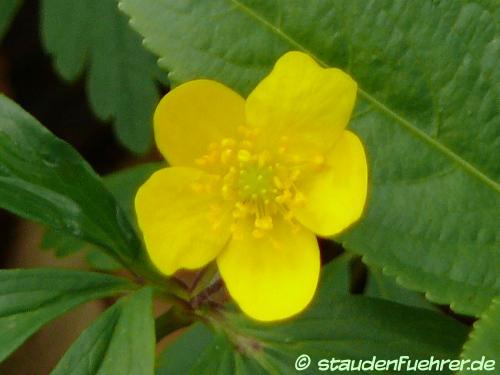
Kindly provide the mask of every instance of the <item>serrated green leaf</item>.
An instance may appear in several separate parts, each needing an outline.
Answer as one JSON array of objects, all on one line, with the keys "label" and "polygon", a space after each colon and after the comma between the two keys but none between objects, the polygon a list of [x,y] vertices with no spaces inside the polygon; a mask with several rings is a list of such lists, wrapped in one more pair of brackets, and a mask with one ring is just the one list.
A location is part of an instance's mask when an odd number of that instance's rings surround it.
[{"label": "serrated green leaf", "polygon": [[0,270],[0,361],[2,361],[29,337],[44,325],[56,317],[81,304],[96,299],[111,296],[131,290],[134,286],[126,279],[96,273],[57,269],[30,269],[28,270]]},{"label": "serrated green leaf", "polygon": [[87,262],[91,269],[108,272],[116,271],[123,268],[122,265],[102,251],[102,250],[98,248],[93,249],[92,245],[88,250],[85,258]]},{"label": "serrated green leaf", "polygon": [[21,5],[21,0],[0,0],[0,42],[7,31],[14,17]]},{"label": "serrated green leaf", "polygon": [[158,72],[154,59],[142,46],[138,35],[128,27],[126,18],[118,12],[116,0],[43,0],[42,4],[41,17],[41,33],[45,49],[53,56],[56,69],[66,79],[72,81],[80,76],[84,68],[88,68],[87,89],[90,102],[95,113],[103,120],[113,120],[117,136],[126,147],[137,153],[143,153],[151,147],[152,114],[159,95],[156,80]]},{"label": "serrated green leaf", "polygon": [[370,199],[364,219],[341,239],[345,247],[364,255],[367,262],[384,268],[386,273],[396,276],[406,287],[424,292],[432,301],[450,304],[454,311],[478,316],[500,291],[500,251],[497,220],[500,209],[498,147],[500,136],[500,118],[498,111],[500,69],[498,65],[500,54],[498,27],[500,14],[494,0],[447,1],[363,0],[315,0],[307,1],[217,0],[211,1],[121,0],[120,6],[131,18],[132,25],[144,36],[146,45],[160,57],[159,64],[169,71],[171,80],[177,83],[202,77],[218,80],[246,95],[267,74],[278,57],[288,50],[300,50],[312,55],[321,65],[340,67],[350,73],[360,85],[359,98],[352,125],[367,146],[371,181]]},{"label": "serrated green leaf", "polygon": [[54,136],[35,119],[6,97],[0,95],[0,206],[22,217],[42,223],[58,231],[67,233],[105,249],[107,253],[131,269],[142,274],[149,272],[150,268],[143,254],[140,241],[120,206],[106,189],[97,175],[72,147]]},{"label": "serrated green leaf", "polygon": [[45,232],[40,245],[41,249],[46,250],[54,250],[54,255],[58,258],[63,258],[71,255],[83,248],[86,244],[86,242],[78,238],[63,233],[57,232],[51,229],[52,228],[47,228]]},{"label": "serrated green leaf", "polygon": [[[479,320],[475,322],[474,327],[470,334],[468,341],[465,344],[461,356],[464,359],[468,359],[472,361],[480,361],[484,357],[488,361],[495,360],[497,372],[500,364],[500,296],[493,300],[491,305],[481,316]],[[465,370],[460,372],[460,374],[469,374],[478,373],[478,371],[473,371]]]},{"label": "serrated green leaf", "polygon": [[121,299],[98,318],[91,326],[86,329],[66,353],[51,374],[56,375],[72,374],[77,375],[92,375],[97,374],[108,375],[152,375],[154,370],[154,358],[155,344],[153,310],[152,305],[152,292],[150,288],[144,288],[131,295]]},{"label": "serrated green leaf", "polygon": [[[127,218],[132,223],[136,224],[135,214],[133,206],[136,191],[146,180],[153,173],[164,166],[164,163],[148,163],[118,171],[107,176],[103,180],[104,184],[112,194]],[[120,264],[107,255],[98,247],[67,234],[61,233],[48,228],[45,233],[41,245],[42,249],[49,250],[54,250],[56,257],[65,257],[73,254],[81,250],[86,250],[87,254],[86,258],[90,266],[95,269],[107,271],[115,270],[120,268]]]},{"label": "serrated green leaf", "polygon": [[374,266],[370,266],[364,294],[371,297],[384,299],[406,305],[434,310],[437,308],[428,302],[422,294],[406,289],[399,285],[395,279],[386,275],[378,268]]},{"label": "serrated green leaf", "polygon": [[[369,360],[375,355],[378,359],[396,359],[403,355],[409,356],[412,360],[419,359],[439,358],[456,359],[467,334],[467,328],[459,323],[442,315],[426,310],[409,307],[386,301],[357,296],[338,296],[327,303],[315,306],[299,317],[288,322],[271,325],[258,324],[247,320],[241,316],[234,316],[221,329],[227,332],[212,333],[205,327],[194,326],[161,354],[157,375],[178,374],[283,374],[294,373],[294,365],[298,355],[308,354],[312,361],[309,370],[303,372],[314,374],[318,372],[318,360],[336,358],[336,359]],[[386,373],[399,373],[393,370]]]},{"label": "serrated green leaf", "polygon": [[218,313],[207,319],[215,328],[215,333],[199,323],[189,329],[160,355],[157,375],[178,374],[287,374],[295,373],[294,365],[297,357],[302,354],[308,354],[312,361],[309,370],[303,373],[317,373],[319,359],[372,359],[374,355],[379,359],[397,359],[402,355],[408,355],[412,360],[419,359],[439,358],[450,359],[457,358],[469,329],[462,324],[444,315],[423,309],[406,306],[387,301],[360,296],[351,296],[332,293],[332,281],[338,268],[326,266],[323,270],[319,290],[313,304],[302,314],[286,321],[264,324],[251,321],[243,316],[228,310],[222,316]]}]

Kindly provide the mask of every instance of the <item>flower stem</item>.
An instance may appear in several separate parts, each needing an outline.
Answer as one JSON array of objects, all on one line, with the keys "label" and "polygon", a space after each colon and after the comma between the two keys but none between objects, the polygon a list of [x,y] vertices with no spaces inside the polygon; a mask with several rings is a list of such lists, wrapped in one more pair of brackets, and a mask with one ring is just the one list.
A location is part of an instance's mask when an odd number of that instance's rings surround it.
[{"label": "flower stem", "polygon": [[190,304],[192,306],[193,310],[197,310],[200,306],[207,302],[213,294],[217,293],[224,285],[222,280],[218,275],[214,282],[213,282],[204,289],[194,297],[191,299]]}]

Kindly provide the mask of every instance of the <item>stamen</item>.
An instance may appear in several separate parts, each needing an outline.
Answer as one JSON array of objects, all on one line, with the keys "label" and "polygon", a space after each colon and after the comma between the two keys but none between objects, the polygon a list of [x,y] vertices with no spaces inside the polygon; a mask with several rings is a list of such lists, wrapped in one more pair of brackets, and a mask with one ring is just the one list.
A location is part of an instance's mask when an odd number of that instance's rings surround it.
[{"label": "stamen", "polygon": [[[282,137],[277,150],[263,151],[256,151],[255,142],[258,135],[255,130],[240,126],[239,132],[244,136],[242,140],[227,138],[218,143],[211,143],[206,154],[194,161],[198,166],[208,171],[211,177],[206,180],[193,183],[193,191],[200,193],[210,192],[219,193],[225,202],[223,206],[231,206],[231,211],[226,214],[233,218],[231,229],[234,237],[242,237],[249,218],[253,224],[252,235],[256,238],[263,238],[274,226],[276,217],[280,216],[294,225],[299,225],[294,222],[293,207],[303,205],[306,198],[296,187],[295,183],[300,177],[304,169],[322,165],[325,158],[321,155],[316,155],[308,160],[300,159],[299,155],[289,155],[288,150],[289,141],[287,137]],[[223,222],[220,215],[220,210],[210,210],[210,220],[212,229],[216,230]]]},{"label": "stamen", "polygon": [[265,230],[269,230],[273,228],[273,221],[271,217],[272,216],[263,216],[265,217],[256,218],[254,224],[256,228]]},{"label": "stamen", "polygon": [[250,160],[251,156],[250,152],[247,150],[243,149],[238,152],[238,160],[242,162],[245,162]]}]

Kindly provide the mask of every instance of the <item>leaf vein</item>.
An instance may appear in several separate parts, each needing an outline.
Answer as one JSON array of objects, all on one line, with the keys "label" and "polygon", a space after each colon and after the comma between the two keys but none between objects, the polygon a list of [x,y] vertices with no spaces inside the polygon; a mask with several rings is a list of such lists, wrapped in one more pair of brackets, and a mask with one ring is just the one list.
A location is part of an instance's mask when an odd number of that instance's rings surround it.
[{"label": "leaf vein", "polygon": [[[430,145],[442,153],[450,159],[462,167],[465,171],[474,176],[482,181],[496,192],[500,194],[500,185],[485,174],[476,167],[450,149],[448,147],[421,130],[406,119],[393,111],[373,96],[360,87],[358,89],[361,96],[382,112],[411,133]],[[269,29],[292,46],[316,59],[317,62],[324,67],[331,67],[328,63],[320,58],[281,29],[270,22],[259,14],[243,4],[238,0],[227,0],[256,21]]]}]

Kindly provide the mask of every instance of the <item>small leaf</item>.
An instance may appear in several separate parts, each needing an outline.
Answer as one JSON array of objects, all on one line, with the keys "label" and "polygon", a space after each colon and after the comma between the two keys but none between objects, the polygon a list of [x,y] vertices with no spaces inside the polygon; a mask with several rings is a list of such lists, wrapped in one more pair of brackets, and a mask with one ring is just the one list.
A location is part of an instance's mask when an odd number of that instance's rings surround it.
[{"label": "small leaf", "polygon": [[174,84],[202,77],[220,81],[246,96],[271,69],[275,61],[286,51],[299,50],[309,54],[325,67],[338,67],[348,72],[359,84],[358,102],[351,125],[366,145],[369,162],[370,196],[364,219],[340,238],[346,248],[363,255],[366,261],[395,276],[406,287],[423,292],[432,301],[449,304],[456,312],[478,316],[500,292],[500,255],[498,243],[498,214],[500,206],[500,164],[497,157],[500,134],[499,98],[500,52],[497,0],[418,1],[390,0],[313,0],[301,2],[294,0],[267,1],[255,0],[174,1],[166,0],[120,0],[120,6],[131,18],[131,24],[143,35],[145,45],[158,55],[160,66],[169,71]]},{"label": "small leaf", "polygon": [[87,250],[87,254],[85,258],[87,262],[91,269],[97,270],[99,271],[110,272],[118,270],[122,268],[121,264],[116,261],[111,257],[98,248],[93,249],[91,244]]},{"label": "small leaf", "polygon": [[20,0],[0,0],[0,42],[7,31],[12,21],[21,5],[22,1]]},{"label": "small leaf", "polygon": [[65,79],[72,81],[80,76],[84,68],[88,68],[87,89],[91,105],[96,114],[103,120],[113,120],[118,138],[126,147],[137,153],[143,153],[151,147],[152,114],[158,98],[156,78],[158,71],[154,59],[142,46],[139,36],[128,27],[126,18],[118,12],[116,0],[42,0],[41,29],[43,42],[46,49],[54,58],[54,65]]},{"label": "small leaf", "polygon": [[[493,300],[491,305],[481,316],[479,320],[474,323],[474,327],[470,334],[469,339],[465,344],[461,356],[464,359],[468,359],[472,361],[481,360],[483,356],[488,361],[492,360],[496,362],[496,366],[500,366],[500,296]],[[465,370],[459,373],[462,374],[468,374],[479,373],[476,371],[471,371]]]},{"label": "small leaf", "polygon": [[58,231],[67,233],[105,249],[108,254],[138,273],[150,272],[149,264],[144,259],[140,240],[121,208],[92,169],[73,148],[53,135],[36,120],[4,96],[0,96],[0,206],[22,217],[45,224]]},{"label": "small leaf", "polygon": [[143,288],[134,294],[121,299],[99,317],[91,326],[86,329],[65,354],[51,374],[56,375],[75,374],[82,375],[105,374],[113,375],[117,374],[124,375],[152,375],[154,370],[154,362],[155,344],[153,310],[152,305],[152,292],[150,288]]},{"label": "small leaf", "polygon": [[0,361],[2,361],[29,337],[48,322],[80,304],[96,299],[116,295],[130,290],[134,287],[128,280],[103,274],[57,269],[31,269],[27,270],[0,270]]}]

